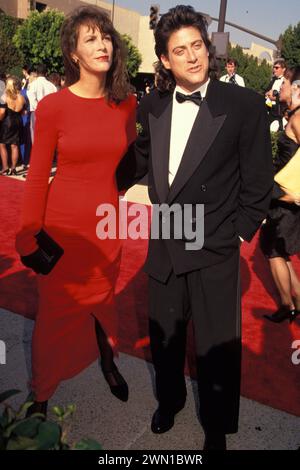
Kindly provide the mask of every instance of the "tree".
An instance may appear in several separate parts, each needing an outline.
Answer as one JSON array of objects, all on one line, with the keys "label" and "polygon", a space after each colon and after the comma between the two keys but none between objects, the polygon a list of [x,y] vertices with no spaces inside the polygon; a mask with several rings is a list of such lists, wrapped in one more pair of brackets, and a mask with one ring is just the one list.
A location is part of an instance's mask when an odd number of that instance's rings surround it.
[{"label": "tree", "polygon": [[[47,9],[40,13],[36,11],[31,12],[29,16],[17,30],[13,39],[15,45],[29,63],[34,66],[40,63],[45,63],[49,73],[56,71],[63,74],[63,62],[59,39],[59,34],[62,23],[64,19],[64,14],[56,10]],[[129,35],[122,35],[128,54],[127,61],[127,68],[130,77],[135,77],[142,61],[142,57]]]},{"label": "tree", "polygon": [[232,47],[230,44],[229,49],[229,57],[237,60],[238,64],[238,74],[244,78],[246,87],[250,88],[260,93],[264,93],[267,86],[270,81],[272,71],[271,66],[267,63],[265,59],[260,63],[257,58],[244,53],[241,47],[237,45],[238,46]]},{"label": "tree", "polygon": [[14,36],[13,41],[17,48],[21,51],[27,62],[34,66],[42,63],[46,65],[49,73],[54,72],[63,73],[63,64],[62,55],[60,47],[60,37],[59,32],[64,18],[64,14],[56,10],[48,9],[40,13],[36,11],[31,12],[29,16],[17,30]]},{"label": "tree", "polygon": [[282,36],[282,56],[286,61],[289,66],[295,66],[300,64],[300,21],[295,27],[289,26]]},{"label": "tree", "polygon": [[125,33],[122,37],[126,47],[128,56],[127,57],[127,68],[130,79],[131,78],[135,77],[137,74],[140,66],[142,62],[142,56],[137,47],[134,45],[130,36],[126,34]]},{"label": "tree", "polygon": [[6,14],[2,11],[0,9],[0,30],[7,38],[11,40],[15,33],[17,28],[22,22],[23,20],[12,17]]},{"label": "tree", "polygon": [[0,74],[12,73],[16,73],[16,67],[19,67],[19,71],[21,74],[21,67],[23,60],[23,56],[15,46],[12,41],[12,39],[17,29],[18,25],[21,25],[21,20],[16,19],[0,11]]}]

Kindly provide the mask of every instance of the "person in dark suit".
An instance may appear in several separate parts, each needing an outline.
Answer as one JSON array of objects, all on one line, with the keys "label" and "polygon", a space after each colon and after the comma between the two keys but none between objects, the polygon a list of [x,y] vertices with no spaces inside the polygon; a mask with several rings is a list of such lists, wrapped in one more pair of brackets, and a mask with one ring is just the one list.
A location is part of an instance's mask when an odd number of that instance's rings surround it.
[{"label": "person in dark suit", "polygon": [[[141,101],[138,111],[138,135],[134,148],[136,161],[129,172],[130,153],[124,158],[117,174],[119,189],[129,186],[130,174],[135,173],[135,180],[148,172],[149,195],[154,208],[155,230],[152,229],[145,269],[149,276],[150,302],[150,342],[156,377],[156,390],[159,405],[152,418],[151,428],[154,433],[166,433],[173,425],[175,416],[184,406],[186,398],[184,371],[187,323],[192,318],[194,328],[201,423],[205,432],[205,449],[226,449],[226,433],[237,433],[239,408],[241,355],[239,254],[240,238],[250,241],[265,217],[270,203],[273,182],[272,159],[267,117],[263,98],[251,90],[240,87],[230,87],[215,78],[215,60],[207,32],[207,25],[202,15],[189,6],[176,6],[161,17],[155,32],[155,48],[159,61],[157,71],[157,88]],[[177,217],[180,212],[184,221],[182,236],[178,235],[179,222]],[[164,225],[170,225],[170,237],[164,237]],[[120,178],[128,164],[127,180]]]}]

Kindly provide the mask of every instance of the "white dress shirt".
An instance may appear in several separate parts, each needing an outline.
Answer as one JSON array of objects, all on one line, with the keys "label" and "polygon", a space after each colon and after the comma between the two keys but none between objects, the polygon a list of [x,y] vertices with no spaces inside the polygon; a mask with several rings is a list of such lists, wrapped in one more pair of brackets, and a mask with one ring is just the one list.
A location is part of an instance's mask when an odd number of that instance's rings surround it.
[{"label": "white dress shirt", "polygon": [[5,91],[5,87],[6,89],[5,82],[1,80],[0,81],[0,104],[4,104],[5,102],[5,95],[4,97]]},{"label": "white dress shirt", "polygon": [[[245,83],[243,77],[242,77],[236,73],[235,72],[234,77],[235,81],[237,85],[244,87],[245,87]],[[227,83],[230,83],[230,80],[231,76],[227,74],[220,77],[220,81]]]},{"label": "white dress shirt", "polygon": [[27,91],[27,95],[29,100],[30,106],[30,111],[35,111],[37,107],[39,101],[45,96],[51,93],[53,93],[57,91],[57,89],[54,84],[49,81],[44,77],[40,76],[41,77],[37,77],[37,79],[30,83],[30,84]]},{"label": "white dress shirt", "polygon": [[[192,93],[188,93],[180,87],[176,86],[173,96],[171,128],[169,163],[169,170],[168,177],[169,185],[171,186],[177,172],[188,140],[195,120],[200,108],[198,105],[191,101],[186,101],[180,104],[176,99],[176,91],[180,92],[186,95]],[[200,92],[203,99],[206,94],[208,84],[210,80],[210,79],[193,92],[201,91]]]},{"label": "white dress shirt", "polygon": [[[284,76],[280,76],[282,77],[276,77],[276,79],[274,81],[270,91],[277,91],[279,94],[281,86],[284,79]],[[278,105],[277,104],[276,99],[277,98],[273,97],[275,99],[271,99],[267,96],[265,101],[266,105],[270,107]],[[276,132],[278,129],[274,131]]]},{"label": "white dress shirt", "polygon": [[272,86],[272,91],[276,90],[276,91],[280,92],[280,90],[282,83],[284,79],[284,76],[280,76],[282,77],[278,77],[274,82]]},{"label": "white dress shirt", "polygon": [[[185,92],[181,87],[176,86],[173,96],[171,128],[169,163],[169,170],[168,177],[169,185],[170,187],[176,175],[188,140],[197,115],[200,109],[198,105],[191,101],[184,101],[183,103],[179,103],[176,99],[176,92],[178,91],[184,94],[191,94]],[[200,91],[202,98],[206,96],[207,89],[210,79],[196,90],[194,92]],[[240,242],[244,241],[240,236]]]}]

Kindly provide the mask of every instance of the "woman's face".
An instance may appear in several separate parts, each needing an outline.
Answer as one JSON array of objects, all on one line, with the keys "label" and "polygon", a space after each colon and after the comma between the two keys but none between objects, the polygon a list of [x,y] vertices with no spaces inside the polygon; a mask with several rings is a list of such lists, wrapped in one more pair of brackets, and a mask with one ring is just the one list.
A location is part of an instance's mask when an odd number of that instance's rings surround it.
[{"label": "woman's face", "polygon": [[281,102],[285,102],[288,104],[290,103],[291,99],[291,94],[292,90],[291,87],[291,83],[289,79],[285,77],[284,76],[280,89],[280,100]]},{"label": "woman's face", "polygon": [[279,97],[280,101],[284,101],[286,103],[290,103],[290,102],[292,98],[292,85],[288,78],[284,77],[280,89],[280,93]]},{"label": "woman's face", "polygon": [[106,74],[109,70],[112,64],[113,58],[113,48],[111,36],[108,34],[103,33],[97,28],[92,29],[89,25],[80,25],[76,50],[72,55],[73,60],[79,64],[81,74],[84,72],[94,74]]}]

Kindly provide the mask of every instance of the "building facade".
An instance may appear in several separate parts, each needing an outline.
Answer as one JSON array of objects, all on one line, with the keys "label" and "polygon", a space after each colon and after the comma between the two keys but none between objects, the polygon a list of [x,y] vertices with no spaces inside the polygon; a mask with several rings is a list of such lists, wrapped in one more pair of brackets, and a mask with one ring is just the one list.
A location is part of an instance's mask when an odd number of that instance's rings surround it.
[{"label": "building facade", "polygon": [[[81,5],[88,4],[96,5],[108,13],[111,17],[117,30],[122,34],[127,34],[130,36],[142,55],[142,63],[138,73],[147,75],[153,73],[153,64],[157,59],[154,52],[154,44],[153,31],[149,29],[149,16],[141,16],[138,12],[115,5],[113,10],[112,2],[109,3],[101,0],[44,0],[41,2],[33,0],[0,0],[0,8],[7,14],[20,18],[27,18],[31,8],[34,7],[39,11],[43,11],[46,7],[55,8],[67,14],[76,7]],[[264,58],[271,64],[273,57],[273,50],[253,43],[250,49],[243,49],[244,52],[262,60]]]}]

